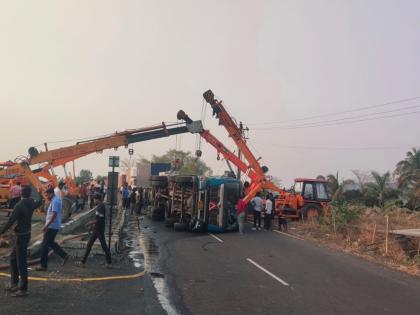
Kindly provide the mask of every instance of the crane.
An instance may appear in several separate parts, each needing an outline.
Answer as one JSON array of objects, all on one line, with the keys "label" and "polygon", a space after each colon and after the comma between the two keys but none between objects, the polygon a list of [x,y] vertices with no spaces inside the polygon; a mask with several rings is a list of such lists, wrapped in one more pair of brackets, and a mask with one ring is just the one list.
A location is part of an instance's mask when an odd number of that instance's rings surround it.
[{"label": "crane", "polygon": [[[275,208],[276,212],[286,217],[296,218],[303,217],[314,217],[322,214],[327,206],[330,199],[326,187],[327,181],[303,178],[296,178],[293,191],[287,192],[268,179],[265,174],[268,172],[268,167],[260,165],[259,160],[254,155],[248,146],[246,141],[240,129],[225,108],[221,101],[217,100],[211,90],[207,90],[203,95],[204,99],[212,108],[214,116],[219,120],[219,124],[223,126],[249,164],[245,169],[243,161],[235,156],[232,152],[225,153],[223,156],[237,166],[241,171],[247,173],[251,180],[251,184],[244,199],[245,202],[249,202],[256,194],[262,190],[268,190],[278,192],[278,198],[276,199]],[[220,148],[226,150],[224,146],[216,142],[214,137],[207,131],[202,131],[201,134],[204,139],[215,147],[219,153]]]},{"label": "crane", "polygon": [[[54,171],[54,167],[63,166],[66,174],[65,168],[66,164],[80,158],[93,153],[101,153],[107,149],[116,149],[123,146],[127,148],[130,144],[145,141],[162,138],[189,132],[194,133],[203,128],[201,121],[191,121],[183,124],[168,124],[163,123],[154,126],[136,129],[132,129],[102,137],[94,138],[90,140],[79,142],[73,145],[68,146],[51,150],[45,144],[45,151],[38,151],[35,147],[30,147],[28,151],[29,156],[21,158],[14,162],[3,163],[3,168],[0,168],[0,183],[4,183],[18,178],[23,179],[34,186],[37,191],[44,191],[47,185],[40,180],[42,178],[47,179],[48,183],[56,185],[57,181]],[[71,188],[74,187],[71,178],[66,178],[66,182],[70,185],[69,193],[72,194]],[[36,169],[30,169],[35,165],[41,165]]]}]

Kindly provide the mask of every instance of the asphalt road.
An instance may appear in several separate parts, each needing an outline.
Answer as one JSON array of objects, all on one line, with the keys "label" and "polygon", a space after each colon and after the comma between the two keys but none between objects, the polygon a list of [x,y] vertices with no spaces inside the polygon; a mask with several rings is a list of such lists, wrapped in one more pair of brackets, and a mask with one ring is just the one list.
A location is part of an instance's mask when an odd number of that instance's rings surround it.
[{"label": "asphalt road", "polygon": [[[85,268],[76,267],[75,263],[80,257],[72,259],[65,266],[61,266],[61,260],[54,255],[50,258],[48,272],[38,272],[31,269],[28,274],[33,277],[47,278],[47,281],[29,280],[29,295],[23,298],[14,298],[2,289],[9,283],[9,279],[3,275],[0,278],[0,314],[89,314],[165,314],[155,287],[155,277],[149,273],[130,279],[124,279],[75,282],[68,281],[68,279],[114,277],[135,275],[143,272],[143,256],[135,247],[138,242],[140,233],[131,219],[127,226],[126,240],[127,246],[123,252],[113,256],[113,269],[108,269],[104,267],[105,259],[103,254],[91,255],[88,260]],[[134,250],[137,251],[135,264],[132,258]],[[62,282],[58,282],[53,279],[66,279]],[[84,254],[82,249],[78,254]],[[8,270],[0,272],[7,274]]]},{"label": "asphalt road", "polygon": [[350,255],[319,246],[311,242],[292,238],[275,232],[255,231],[248,230],[246,234],[242,236],[237,233],[220,234],[215,236],[168,232],[162,227],[156,227],[155,236],[160,242],[164,256],[164,267],[168,283],[172,289],[172,300],[178,304],[179,313],[204,314],[387,314],[420,314],[420,279],[381,266]]},{"label": "asphalt road", "polygon": [[[140,232],[136,220],[130,220],[125,231],[128,250],[114,258],[116,269],[108,270],[103,265],[104,257],[100,255],[89,258],[87,269],[81,269],[70,263],[62,268],[56,258],[52,257],[49,273],[43,274],[31,271],[30,275],[54,278],[96,277],[133,274],[145,270],[145,275],[134,279],[77,283],[46,281],[30,281],[30,295],[23,299],[13,299],[5,293],[0,294],[0,314],[206,314],[420,314],[420,279],[389,269],[368,261],[278,233],[247,230],[245,235],[231,233],[214,235],[174,232],[166,228],[159,222],[151,222],[145,218],[141,223]],[[4,285],[9,281],[5,278],[0,278],[0,282]]]}]

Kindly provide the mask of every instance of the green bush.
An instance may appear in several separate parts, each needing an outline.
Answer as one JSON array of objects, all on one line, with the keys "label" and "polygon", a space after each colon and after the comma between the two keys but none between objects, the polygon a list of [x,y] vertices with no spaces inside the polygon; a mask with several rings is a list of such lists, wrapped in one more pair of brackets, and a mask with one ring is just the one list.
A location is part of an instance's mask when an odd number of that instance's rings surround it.
[{"label": "green bush", "polygon": [[334,228],[335,227],[336,231],[343,231],[347,226],[349,224],[353,223],[358,220],[363,211],[363,207],[359,204],[355,203],[343,202],[333,202],[329,205],[331,205],[330,218],[328,224]]}]

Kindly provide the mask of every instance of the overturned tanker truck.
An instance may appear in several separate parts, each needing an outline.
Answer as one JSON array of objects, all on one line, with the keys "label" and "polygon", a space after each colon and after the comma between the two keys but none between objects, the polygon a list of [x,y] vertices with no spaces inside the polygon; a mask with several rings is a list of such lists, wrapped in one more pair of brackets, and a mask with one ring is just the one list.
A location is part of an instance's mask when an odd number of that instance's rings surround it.
[{"label": "overturned tanker truck", "polygon": [[242,188],[242,183],[234,178],[222,176],[215,177],[197,176],[185,176],[178,175],[174,176],[152,176],[150,180],[152,188],[151,195],[152,202],[151,215],[153,219],[164,221],[166,226],[172,228],[176,231],[209,232],[224,232],[237,230],[238,226],[235,206],[240,196],[240,192]]}]

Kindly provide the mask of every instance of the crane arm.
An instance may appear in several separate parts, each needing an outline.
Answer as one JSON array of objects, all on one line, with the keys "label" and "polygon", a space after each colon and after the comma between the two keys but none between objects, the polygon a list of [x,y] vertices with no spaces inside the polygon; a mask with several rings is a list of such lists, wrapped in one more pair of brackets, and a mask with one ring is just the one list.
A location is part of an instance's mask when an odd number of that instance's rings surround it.
[{"label": "crane arm", "polygon": [[199,135],[201,135],[203,139],[205,139],[207,143],[208,143],[214,147],[218,153],[221,153],[224,158],[225,159],[231,162],[241,170],[242,172],[247,174],[251,180],[251,181],[255,181],[258,177],[253,170],[252,170],[240,159],[232,152],[227,148],[215,137],[211,134],[209,130],[205,130]]},{"label": "crane arm", "polygon": [[222,102],[217,100],[211,90],[207,90],[203,95],[206,102],[210,104],[213,110],[213,114],[219,119],[219,123],[224,126],[230,136],[241,151],[243,155],[257,175],[263,178],[264,176],[264,172],[257,159],[246,144],[246,141],[243,137],[242,133],[222,104]]},{"label": "crane arm", "polygon": [[130,144],[184,133],[189,132],[193,132],[197,126],[201,125],[201,121],[197,121],[181,126],[169,127],[164,124],[157,126],[125,131],[124,132],[116,133],[110,136],[89,140],[90,141],[78,142],[76,145],[50,150],[36,154],[32,154],[29,163],[31,165],[43,163],[50,163],[52,167],[63,165],[69,162],[92,153],[99,152],[108,149],[117,148],[123,146],[127,147]]},{"label": "crane arm", "polygon": [[[243,172],[247,174],[251,181],[254,181],[258,179],[258,177],[254,171],[239,158],[231,151],[208,130],[202,128],[196,130],[201,136],[205,141],[214,147],[218,153],[222,154],[224,159],[231,162]],[[190,124],[193,122],[191,119],[184,111],[180,110],[177,115],[177,118],[186,122],[186,124]]]}]

